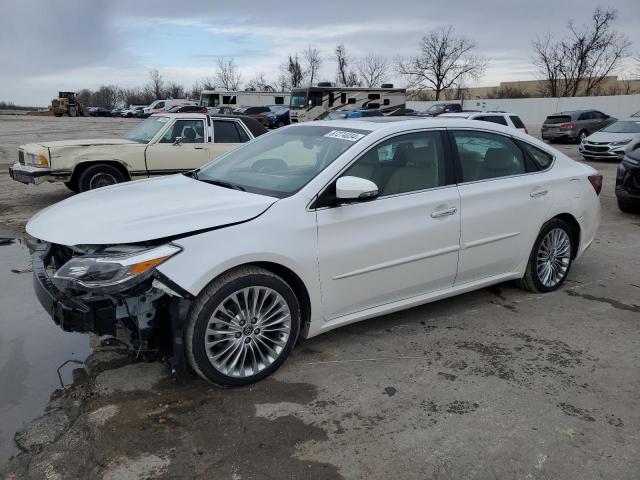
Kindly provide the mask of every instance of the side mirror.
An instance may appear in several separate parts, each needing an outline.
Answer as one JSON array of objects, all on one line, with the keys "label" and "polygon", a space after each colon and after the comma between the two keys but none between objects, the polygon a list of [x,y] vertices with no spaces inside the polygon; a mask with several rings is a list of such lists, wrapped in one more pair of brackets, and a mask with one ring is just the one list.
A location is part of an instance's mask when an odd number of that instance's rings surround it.
[{"label": "side mirror", "polygon": [[174,147],[175,146],[180,146],[182,142],[182,137],[180,136],[176,136],[173,142]]},{"label": "side mirror", "polygon": [[377,185],[373,182],[369,180],[352,176],[339,177],[336,183],[336,198],[339,200],[362,201],[371,200],[377,198],[379,193]]}]

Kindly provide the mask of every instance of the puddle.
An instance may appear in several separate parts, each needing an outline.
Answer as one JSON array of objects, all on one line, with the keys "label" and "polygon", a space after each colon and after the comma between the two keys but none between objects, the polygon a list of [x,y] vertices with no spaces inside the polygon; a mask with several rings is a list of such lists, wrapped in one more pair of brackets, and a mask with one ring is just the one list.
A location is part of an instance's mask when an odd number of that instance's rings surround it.
[{"label": "puddle", "polygon": [[[21,241],[0,242],[0,465],[5,463],[10,456],[18,452],[13,441],[14,432],[24,423],[42,414],[52,392],[60,386],[57,371],[58,366],[70,359],[83,361],[90,354],[89,336],[63,332],[44,311],[34,294],[27,247]],[[71,371],[78,366],[70,363],[60,371],[65,384],[71,383]]]}]

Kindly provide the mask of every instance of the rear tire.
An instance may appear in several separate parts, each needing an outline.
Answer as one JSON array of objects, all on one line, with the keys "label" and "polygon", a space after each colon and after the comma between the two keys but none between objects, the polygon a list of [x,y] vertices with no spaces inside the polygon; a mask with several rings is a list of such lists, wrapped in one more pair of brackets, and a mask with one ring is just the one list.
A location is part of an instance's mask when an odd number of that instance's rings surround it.
[{"label": "rear tire", "polygon": [[278,276],[262,268],[249,266],[238,268],[224,274],[210,284],[199,294],[191,308],[185,333],[185,343],[187,358],[192,369],[205,380],[227,388],[251,384],[263,379],[277,370],[287,358],[297,339],[301,321],[299,302],[290,286]]},{"label": "rear tire", "polygon": [[576,138],[576,142],[579,143],[581,143],[583,139],[584,139],[588,136],[588,132],[585,130],[581,130]]},{"label": "rear tire", "polygon": [[534,244],[527,266],[524,277],[516,283],[523,289],[538,293],[550,292],[559,288],[567,277],[572,263],[575,239],[573,238],[571,230],[566,222],[557,218],[551,220],[544,224]]},{"label": "rear tire", "polygon": [[107,164],[96,164],[88,167],[81,173],[78,179],[78,191],[83,192],[127,181],[119,169]]}]

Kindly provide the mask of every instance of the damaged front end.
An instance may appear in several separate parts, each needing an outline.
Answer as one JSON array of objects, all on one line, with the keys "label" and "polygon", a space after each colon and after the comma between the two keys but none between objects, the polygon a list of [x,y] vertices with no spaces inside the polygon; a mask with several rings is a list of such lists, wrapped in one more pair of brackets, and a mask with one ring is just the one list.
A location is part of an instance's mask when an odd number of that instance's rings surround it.
[{"label": "damaged front end", "polygon": [[92,333],[102,337],[111,338],[129,347],[139,355],[158,355],[168,359],[173,370],[184,365],[183,339],[183,328],[192,296],[158,272],[156,267],[181,251],[180,247],[170,244],[151,246],[128,245],[112,246],[83,245],[71,247],[43,242],[38,242],[32,254],[35,290],[38,299],[56,323],[65,331]]}]

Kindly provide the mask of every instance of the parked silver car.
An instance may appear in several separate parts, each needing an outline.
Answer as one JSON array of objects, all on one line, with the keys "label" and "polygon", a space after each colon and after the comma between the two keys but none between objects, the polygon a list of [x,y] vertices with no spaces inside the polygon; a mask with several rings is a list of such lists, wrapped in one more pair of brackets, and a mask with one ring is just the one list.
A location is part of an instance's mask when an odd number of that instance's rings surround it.
[{"label": "parked silver car", "polygon": [[621,160],[624,156],[632,151],[640,148],[640,117],[631,117],[619,120],[590,135],[581,141],[579,151],[586,160],[605,159]]},{"label": "parked silver car", "polygon": [[542,126],[542,136],[543,140],[548,141],[562,140],[569,141],[580,141],[595,132],[616,121],[617,119],[596,110],[575,110],[556,113],[547,117]]}]

